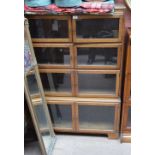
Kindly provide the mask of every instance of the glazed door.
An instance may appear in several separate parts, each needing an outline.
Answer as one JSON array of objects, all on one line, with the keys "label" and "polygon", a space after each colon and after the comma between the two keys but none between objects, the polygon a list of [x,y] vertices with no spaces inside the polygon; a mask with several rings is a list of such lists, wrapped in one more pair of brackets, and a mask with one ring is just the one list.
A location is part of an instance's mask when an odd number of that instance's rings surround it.
[{"label": "glazed door", "polygon": [[123,20],[122,21],[122,17],[118,16],[96,16],[83,15],[79,16],[73,16],[73,36],[74,42],[117,42],[121,41],[122,37],[122,28],[121,28]]},{"label": "glazed door", "polygon": [[40,69],[41,68],[73,68],[73,48],[72,44],[67,44],[45,43],[35,43],[33,44],[35,55]]},{"label": "glazed door", "polygon": [[40,74],[42,82],[42,83],[46,96],[72,96],[74,93],[74,88],[73,71],[68,69],[40,69]]},{"label": "glazed door", "polygon": [[65,132],[71,132],[75,130],[75,127],[74,112],[75,114],[74,109],[74,103],[70,101],[48,101],[48,107],[50,114],[51,119],[53,124],[54,130],[58,132],[60,131]]},{"label": "glazed door", "polygon": [[111,103],[93,102],[77,102],[76,106],[77,112],[77,130],[83,132],[101,133],[105,133],[118,131],[119,125],[119,104]]},{"label": "glazed door", "polygon": [[77,96],[84,97],[118,97],[119,89],[119,71],[117,70],[82,70],[78,70],[75,77],[76,79],[76,92]]},{"label": "glazed door", "polygon": [[29,21],[31,37],[33,42],[71,42],[72,40],[71,22],[71,20],[69,16],[51,16],[45,15],[39,16],[33,15],[35,16],[28,17]]},{"label": "glazed door", "polygon": [[81,69],[120,69],[120,68],[121,48],[122,50],[121,44],[85,44],[81,45],[81,44],[75,46],[75,67]]}]

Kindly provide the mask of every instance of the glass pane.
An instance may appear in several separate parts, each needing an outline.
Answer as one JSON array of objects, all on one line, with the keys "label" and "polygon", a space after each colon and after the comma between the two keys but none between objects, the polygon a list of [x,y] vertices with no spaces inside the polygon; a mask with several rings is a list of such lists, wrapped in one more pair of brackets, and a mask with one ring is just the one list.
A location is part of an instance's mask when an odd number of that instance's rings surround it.
[{"label": "glass pane", "polygon": [[114,126],[114,119],[115,113],[115,109],[114,107],[102,106],[97,106],[83,105],[81,106],[80,104],[79,109],[79,123],[80,129],[89,129],[106,130],[113,130]]},{"label": "glass pane", "polygon": [[115,94],[116,84],[116,74],[78,74],[78,78],[79,92],[82,93],[86,93],[99,94],[97,93],[104,94]]},{"label": "glass pane", "polygon": [[119,29],[119,19],[105,19],[101,18],[103,19],[87,19],[83,20],[85,19],[77,20],[76,23],[76,30],[77,38],[116,38],[118,37]]},{"label": "glass pane", "polygon": [[29,19],[30,31],[32,39],[33,38],[68,38],[69,34],[68,36],[68,21],[66,20],[62,20],[46,19]]},{"label": "glass pane", "polygon": [[59,64],[61,65],[66,64],[70,64],[70,52],[69,48],[55,48],[49,47],[51,48],[47,47],[36,47],[34,48],[35,52],[36,58],[39,64]]},{"label": "glass pane", "polygon": [[34,74],[29,75],[27,77],[28,87],[31,95],[38,93],[39,93],[39,89],[37,83],[36,78]]},{"label": "glass pane", "polygon": [[55,105],[51,104],[53,105],[48,105],[50,114],[51,115],[51,119],[53,123],[54,128],[55,127],[62,128],[72,128],[72,114],[71,105],[67,105],[53,104]]},{"label": "glass pane", "polygon": [[129,107],[128,110],[128,114],[127,127],[131,127],[131,107]]},{"label": "glass pane", "polygon": [[34,106],[35,110],[39,125],[40,128],[48,128],[47,120],[44,109],[43,110],[43,105],[41,104]]},{"label": "glass pane", "polygon": [[117,48],[78,48],[77,51],[78,61],[78,65],[98,65],[100,66],[115,65],[116,67],[117,63]]},{"label": "glass pane", "polygon": [[71,75],[68,73],[41,73],[40,76],[41,74],[41,78],[43,86],[45,91],[58,92],[71,92]]},{"label": "glass pane", "polygon": [[42,133],[42,136],[45,147],[47,154],[48,155],[50,155],[53,147],[54,145],[55,139],[54,135],[51,136],[49,131],[45,131],[47,132]]}]

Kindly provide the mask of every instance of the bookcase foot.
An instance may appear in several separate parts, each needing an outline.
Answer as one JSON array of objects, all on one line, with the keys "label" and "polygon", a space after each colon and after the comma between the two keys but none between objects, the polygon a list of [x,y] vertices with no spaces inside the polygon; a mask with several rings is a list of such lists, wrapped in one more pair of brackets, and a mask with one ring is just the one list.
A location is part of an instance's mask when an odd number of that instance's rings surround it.
[{"label": "bookcase foot", "polygon": [[117,133],[109,133],[108,136],[109,139],[118,139],[119,138],[119,134]]},{"label": "bookcase foot", "polygon": [[121,134],[121,143],[131,143],[131,134],[130,133],[128,134]]}]

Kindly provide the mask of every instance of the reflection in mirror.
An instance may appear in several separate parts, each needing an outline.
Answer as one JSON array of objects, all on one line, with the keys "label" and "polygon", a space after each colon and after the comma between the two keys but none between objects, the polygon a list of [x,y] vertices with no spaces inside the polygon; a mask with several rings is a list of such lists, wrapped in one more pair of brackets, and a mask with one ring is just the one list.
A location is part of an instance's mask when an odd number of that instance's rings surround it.
[{"label": "reflection in mirror", "polygon": [[115,108],[110,106],[97,106],[83,105],[79,105],[79,123],[80,129],[89,129],[106,130],[113,130],[114,128],[114,122]]},{"label": "reflection in mirror", "polygon": [[31,95],[39,93],[39,89],[37,84],[37,80],[36,79],[35,74],[31,74],[27,76],[27,81],[29,90]]},{"label": "reflection in mirror", "polygon": [[61,64],[60,65],[66,64],[70,64],[70,55],[69,48],[60,48],[44,47],[36,47],[34,48],[37,61],[40,64],[59,64],[57,65]]},{"label": "reflection in mirror", "polygon": [[68,73],[41,73],[40,76],[41,74],[41,78],[43,86],[45,91],[58,92],[71,92],[71,75]]},{"label": "reflection in mirror", "polygon": [[103,66],[112,65],[116,66],[117,64],[117,48],[92,48],[86,47],[88,48],[78,48],[77,51],[78,58],[77,62],[78,60],[78,65],[94,65]]},{"label": "reflection in mirror", "polygon": [[66,20],[61,20],[45,19],[29,19],[30,31],[32,39],[33,38],[68,38],[69,34],[68,36],[68,21]]},{"label": "reflection in mirror", "polygon": [[72,128],[72,116],[71,105],[66,105],[54,104],[50,104],[52,105],[48,105],[49,110],[52,122],[54,127],[61,128]]},{"label": "reflection in mirror", "polygon": [[90,38],[88,39],[93,38],[116,38],[118,37],[119,25],[119,19],[115,18],[111,19],[105,19],[101,18],[103,19],[86,19],[76,20],[76,30],[77,38]]},{"label": "reflection in mirror", "polygon": [[80,74],[79,72],[78,76],[79,92],[82,93],[90,93],[94,94],[92,93],[99,94],[97,93],[104,94],[115,94],[116,88],[116,74]]},{"label": "reflection in mirror", "polygon": [[128,114],[127,127],[131,127],[131,105],[128,109]]},{"label": "reflection in mirror", "polygon": [[48,131],[44,132],[42,132],[42,136],[45,147],[47,154],[48,155],[50,155],[52,150],[53,145],[54,147],[55,136],[50,134],[50,132]]},{"label": "reflection in mirror", "polygon": [[48,128],[47,119],[45,115],[45,110],[44,112],[43,105],[41,104],[39,104],[35,106],[34,107],[37,118],[40,128]]}]

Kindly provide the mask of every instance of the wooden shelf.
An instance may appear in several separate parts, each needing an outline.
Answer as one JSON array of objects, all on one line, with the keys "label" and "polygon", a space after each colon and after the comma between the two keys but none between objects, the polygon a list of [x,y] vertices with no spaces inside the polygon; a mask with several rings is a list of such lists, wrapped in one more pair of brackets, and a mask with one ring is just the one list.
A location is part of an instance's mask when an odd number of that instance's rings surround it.
[{"label": "wooden shelf", "polygon": [[113,122],[112,124],[108,123],[103,122],[105,123],[99,122],[101,123],[97,122],[99,123],[95,122],[90,123],[92,122],[83,122],[79,124],[80,129],[83,130],[81,129],[85,129],[92,130],[90,129],[101,130],[113,130],[114,126]]},{"label": "wooden shelf", "polygon": [[[98,102],[99,105],[100,101],[102,103],[108,104],[107,105],[111,103],[115,104],[119,104],[121,103],[121,99],[119,98],[109,98],[111,99],[107,98],[90,98],[74,97],[46,97],[46,99],[48,103],[48,104],[52,103],[56,101],[61,102],[81,102],[79,101],[88,102]],[[37,105],[41,104],[41,99],[37,97],[36,99],[34,96],[33,100],[33,104],[35,105]]]}]

